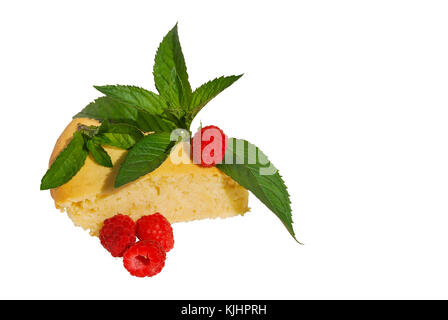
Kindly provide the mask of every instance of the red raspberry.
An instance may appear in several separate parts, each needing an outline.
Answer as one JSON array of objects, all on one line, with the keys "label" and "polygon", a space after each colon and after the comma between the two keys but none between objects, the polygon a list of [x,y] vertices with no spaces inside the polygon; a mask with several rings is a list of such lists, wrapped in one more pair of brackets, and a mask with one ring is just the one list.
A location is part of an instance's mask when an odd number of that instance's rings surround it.
[{"label": "red raspberry", "polygon": [[118,214],[113,217],[105,220],[99,236],[101,243],[105,249],[109,251],[114,257],[121,257],[124,253],[131,245],[135,243],[136,239],[135,232],[136,229],[134,221],[127,215]]},{"label": "red raspberry", "polygon": [[147,240],[145,241],[140,241],[132,246],[124,253],[123,260],[124,267],[128,270],[131,275],[139,277],[153,276],[159,273],[165,265],[166,253],[158,242],[153,240]]},{"label": "red raspberry", "polygon": [[163,249],[167,252],[173,248],[174,244],[173,230],[171,225],[165,217],[159,213],[155,213],[155,214],[144,216],[139,219],[136,224],[136,234],[139,240],[154,240],[160,243]]},{"label": "red raspberry", "polygon": [[225,151],[228,145],[228,138],[220,128],[216,126],[206,126],[196,133],[193,138],[193,159],[194,163],[199,164],[203,167],[211,167],[222,162],[225,154]]}]

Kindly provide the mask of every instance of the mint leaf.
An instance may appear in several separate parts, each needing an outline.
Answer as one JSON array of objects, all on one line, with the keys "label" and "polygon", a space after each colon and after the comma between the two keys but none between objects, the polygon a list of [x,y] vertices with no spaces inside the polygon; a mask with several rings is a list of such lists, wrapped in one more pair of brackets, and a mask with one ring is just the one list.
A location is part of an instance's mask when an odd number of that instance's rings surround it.
[{"label": "mint leaf", "polygon": [[193,92],[189,110],[187,117],[187,125],[190,125],[194,118],[205,105],[222,91],[227,88],[240,78],[242,77],[242,73],[241,75],[233,76],[220,77],[205,83],[198,88]]},{"label": "mint leaf", "polygon": [[85,143],[84,138],[81,132],[77,131],[70,142],[65,149],[61,151],[44,176],[41,181],[40,189],[45,190],[58,187],[69,181],[81,168],[83,166],[88,153],[85,147]]},{"label": "mint leaf", "polygon": [[100,145],[96,143],[92,140],[88,140],[86,144],[87,148],[90,152],[91,155],[95,161],[96,162],[101,165],[105,167],[109,167],[109,168],[113,167],[112,161],[110,157],[106,151]]},{"label": "mint leaf", "polygon": [[169,132],[178,127],[174,123],[159,116],[150,114],[146,112],[138,110],[137,108],[112,98],[105,96],[107,97],[100,97],[88,105],[80,112],[72,118],[89,118],[101,121],[107,119],[113,122],[127,123],[135,126],[145,132],[149,132],[153,131],[158,132]]},{"label": "mint leaf", "polygon": [[145,112],[142,112],[140,121],[144,121],[147,126],[148,126],[149,130],[144,130],[139,126],[137,125],[142,131],[147,132],[170,132],[175,129],[180,125],[176,123],[177,118],[172,121],[168,120],[161,116],[151,115]]},{"label": "mint leaf", "polygon": [[99,134],[109,132],[110,125],[110,121],[108,119],[104,119],[101,123],[102,124],[98,127],[97,128],[96,134]]},{"label": "mint leaf", "polygon": [[140,130],[133,126],[126,124],[114,124],[110,123],[100,127],[96,136],[94,136],[92,140],[97,144],[101,145],[105,145],[117,147],[123,149],[128,149],[135,145],[139,140],[143,138],[143,134]]},{"label": "mint leaf", "polygon": [[170,133],[157,133],[155,134],[149,134],[139,141],[127,154],[120,168],[115,181],[115,186],[116,188],[133,181],[146,174],[158,168],[165,160],[168,156],[171,148],[174,144],[170,138]]},{"label": "mint leaf", "polygon": [[163,98],[156,94],[152,92],[142,88],[134,86],[114,85],[108,85],[104,86],[93,86],[98,90],[107,96],[114,98],[120,101],[136,107],[151,114],[156,115],[161,115],[167,107],[165,102]]},{"label": "mint leaf", "polygon": [[186,109],[190,103],[192,91],[188,78],[187,70],[178,35],[177,24],[168,33],[164,38],[160,44],[156,54],[153,72],[155,84],[157,89],[160,94],[171,106],[176,108],[181,111]]},{"label": "mint leaf", "polygon": [[[275,167],[269,162],[266,156],[255,146],[244,140],[236,139],[233,138],[229,140],[229,147],[226,152],[226,163],[218,164],[215,166],[224,173],[229,176],[245,188],[249,190],[276,215],[283,223],[291,235],[295,238],[292,222],[289,194],[282,178]],[[227,158],[231,158],[230,164]],[[263,174],[261,173],[274,173],[272,174]]]},{"label": "mint leaf", "polygon": [[88,118],[95,119],[101,121],[107,119],[114,121],[126,123],[135,124],[139,122],[144,126],[145,124],[140,114],[141,114],[136,108],[127,105],[109,97],[100,97],[93,102],[89,104],[80,112],[72,118]]},{"label": "mint leaf", "polygon": [[190,104],[190,110],[199,109],[199,110],[220,93],[231,85],[243,76],[243,74],[239,75],[223,76],[212,80],[205,83],[196,89],[193,93],[192,100]]}]

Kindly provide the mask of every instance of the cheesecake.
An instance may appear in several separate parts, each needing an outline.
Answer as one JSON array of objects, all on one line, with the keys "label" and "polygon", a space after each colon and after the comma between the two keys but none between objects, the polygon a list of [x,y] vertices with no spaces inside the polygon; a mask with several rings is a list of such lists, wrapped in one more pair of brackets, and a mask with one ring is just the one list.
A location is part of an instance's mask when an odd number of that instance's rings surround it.
[{"label": "cheesecake", "polygon": [[[89,231],[91,235],[98,235],[104,220],[119,213],[128,215],[135,221],[145,215],[160,212],[172,223],[211,218],[224,218],[238,215],[242,215],[248,211],[248,191],[215,167],[205,168],[193,163],[190,156],[189,143],[177,143],[171,152],[177,157],[169,157],[155,170],[134,181],[114,189],[114,182],[120,166],[128,151],[110,146],[103,146],[112,159],[113,167],[109,168],[100,165],[89,155],[82,167],[70,181],[50,191],[57,208],[67,213],[75,225]],[[59,137],[56,143],[50,158],[50,166],[62,150],[68,145],[79,125],[96,126],[100,125],[99,121],[86,118],[76,118],[71,121]]]}]

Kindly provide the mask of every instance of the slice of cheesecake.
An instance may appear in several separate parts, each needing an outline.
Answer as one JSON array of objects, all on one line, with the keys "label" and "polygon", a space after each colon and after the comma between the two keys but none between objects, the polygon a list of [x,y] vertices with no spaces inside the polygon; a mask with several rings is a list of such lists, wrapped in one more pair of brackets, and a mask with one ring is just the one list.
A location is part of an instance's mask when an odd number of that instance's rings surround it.
[{"label": "slice of cheesecake", "polygon": [[[104,220],[118,213],[129,215],[132,219],[136,220],[142,216],[158,212],[162,214],[172,223],[208,218],[227,217],[242,215],[249,210],[248,205],[248,191],[233,180],[214,167],[204,168],[192,163],[188,152],[184,151],[186,145],[178,144],[172,152],[176,153],[177,160],[181,157],[183,161],[173,161],[170,156],[159,168],[135,181],[118,188],[114,188],[115,177],[119,168],[119,164],[124,158],[128,151],[112,147],[104,146],[114,164],[113,168],[108,168],[97,164],[89,155],[80,171],[67,183],[50,191],[57,208],[68,213],[74,224],[90,231],[93,236],[98,234]],[[90,125],[99,125],[99,121],[83,118],[73,120],[66,128],[57,141],[50,159],[50,165],[70,141],[79,124]]]}]

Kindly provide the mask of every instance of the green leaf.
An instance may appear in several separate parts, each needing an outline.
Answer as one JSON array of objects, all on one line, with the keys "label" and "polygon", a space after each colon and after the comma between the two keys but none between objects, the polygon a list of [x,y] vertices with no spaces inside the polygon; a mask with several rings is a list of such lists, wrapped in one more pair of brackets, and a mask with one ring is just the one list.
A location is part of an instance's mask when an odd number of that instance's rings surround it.
[{"label": "green leaf", "polygon": [[269,161],[266,156],[255,146],[244,140],[236,139],[229,139],[229,147],[226,152],[226,162],[215,166],[224,173],[229,176],[245,188],[249,190],[276,215],[283,223],[291,235],[295,238],[294,230],[293,229],[289,194],[282,178],[275,167]]},{"label": "green leaf", "polygon": [[68,182],[81,168],[83,166],[88,153],[85,147],[85,141],[81,132],[77,131],[70,142],[65,149],[61,151],[44,176],[41,181],[40,189],[45,190],[58,187]]},{"label": "green leaf", "polygon": [[102,124],[98,127],[97,128],[96,134],[99,134],[109,132],[110,125],[110,121],[108,119],[104,119],[101,123]]},{"label": "green leaf", "polygon": [[192,99],[190,105],[190,109],[187,116],[187,124],[190,125],[194,118],[205,105],[222,91],[227,88],[240,78],[242,77],[242,73],[241,75],[233,76],[220,77],[205,83],[195,90],[192,95]]},{"label": "green leaf", "polygon": [[156,115],[161,115],[167,107],[166,103],[163,98],[156,94],[152,92],[142,88],[134,86],[114,85],[108,85],[104,86],[93,86],[98,90],[107,96],[114,98],[120,101],[136,107],[151,114]]},{"label": "green leaf", "polygon": [[177,24],[168,33],[161,42],[157,51],[153,71],[154,79],[156,87],[161,96],[172,106],[184,111],[188,108],[191,98],[192,93],[191,86],[188,79],[188,75],[184,57],[181,48],[178,35]]},{"label": "green leaf", "polygon": [[88,140],[86,145],[92,156],[95,161],[96,162],[101,165],[105,167],[109,167],[109,168],[113,167],[112,161],[110,157],[106,151],[100,145],[96,143],[92,140]]},{"label": "green leaf", "polygon": [[174,123],[159,116],[150,114],[146,112],[137,109],[137,108],[112,98],[105,96],[107,97],[100,97],[88,105],[80,112],[72,118],[89,118],[101,121],[107,119],[113,122],[127,123],[135,126],[145,132],[169,132],[178,127]]},{"label": "green leaf", "polygon": [[127,154],[120,168],[115,181],[115,187],[119,187],[133,181],[146,174],[158,168],[165,160],[168,156],[171,148],[174,144],[174,142],[170,140],[170,133],[158,133],[154,134],[149,134],[139,141]]},{"label": "green leaf", "polygon": [[114,124],[110,123],[100,127],[97,135],[92,139],[96,144],[112,146],[117,147],[123,149],[128,149],[135,145],[144,136],[142,132],[134,126],[126,124]]},{"label": "green leaf", "polygon": [[151,115],[147,113],[142,112],[140,121],[144,121],[147,126],[148,126],[149,130],[143,130],[142,127],[141,127],[137,125],[142,131],[147,132],[170,132],[175,129],[178,128],[178,124],[177,124],[173,121],[168,120],[163,117],[159,116]]}]

